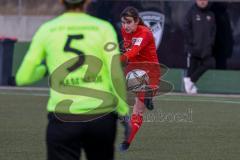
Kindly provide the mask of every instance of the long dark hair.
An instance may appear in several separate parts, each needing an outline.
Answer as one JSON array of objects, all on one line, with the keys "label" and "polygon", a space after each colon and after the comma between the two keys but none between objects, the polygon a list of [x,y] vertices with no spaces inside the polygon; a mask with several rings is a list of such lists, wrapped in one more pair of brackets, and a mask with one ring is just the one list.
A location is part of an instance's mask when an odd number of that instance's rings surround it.
[{"label": "long dark hair", "polygon": [[136,21],[139,21],[139,25],[141,25],[146,26],[143,21],[141,17],[139,15],[139,11],[135,8],[131,6],[130,6],[126,8],[125,8],[120,15],[121,18],[130,17],[132,17],[136,23]]}]

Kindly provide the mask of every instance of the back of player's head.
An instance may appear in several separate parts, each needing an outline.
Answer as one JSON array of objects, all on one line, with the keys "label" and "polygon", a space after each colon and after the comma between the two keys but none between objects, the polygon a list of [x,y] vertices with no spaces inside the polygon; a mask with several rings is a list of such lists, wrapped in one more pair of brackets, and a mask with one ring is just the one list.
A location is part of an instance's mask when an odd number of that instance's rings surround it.
[{"label": "back of player's head", "polygon": [[63,0],[63,3],[65,7],[67,10],[77,9],[80,8],[78,9],[83,9],[85,2],[89,1],[87,0]]},{"label": "back of player's head", "polygon": [[72,4],[76,4],[81,2],[85,0],[63,0],[67,3]]},{"label": "back of player's head", "polygon": [[135,7],[129,6],[128,7],[124,9],[121,13],[120,17],[123,18],[128,17],[132,17],[136,23],[137,20],[138,22],[139,20],[139,25],[145,25],[143,21],[139,15],[139,12]]}]

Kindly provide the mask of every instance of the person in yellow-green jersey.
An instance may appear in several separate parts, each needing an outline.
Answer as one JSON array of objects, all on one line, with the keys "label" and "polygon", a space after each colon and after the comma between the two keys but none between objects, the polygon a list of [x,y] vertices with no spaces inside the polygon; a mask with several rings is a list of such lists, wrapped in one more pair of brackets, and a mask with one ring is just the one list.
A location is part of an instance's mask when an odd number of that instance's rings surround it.
[{"label": "person in yellow-green jersey", "polygon": [[62,0],[61,2],[65,7],[66,11],[61,15],[43,24],[38,30],[33,38],[29,49],[16,75],[16,84],[19,86],[29,85],[43,78],[48,71],[49,75],[50,94],[47,107],[48,113],[48,123],[46,137],[48,160],[79,160],[81,156],[81,149],[85,151],[88,160],[114,160],[114,144],[116,133],[117,115],[123,116],[128,114],[128,106],[126,102],[126,95],[124,78],[119,58],[119,49],[117,43],[117,37],[115,31],[110,23],[91,16],[85,13],[90,0]]}]

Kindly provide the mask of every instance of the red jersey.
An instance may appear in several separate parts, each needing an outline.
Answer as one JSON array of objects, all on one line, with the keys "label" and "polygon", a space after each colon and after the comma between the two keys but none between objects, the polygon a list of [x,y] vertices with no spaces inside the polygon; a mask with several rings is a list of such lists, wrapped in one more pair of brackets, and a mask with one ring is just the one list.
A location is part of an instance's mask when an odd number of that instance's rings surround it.
[{"label": "red jersey", "polygon": [[142,25],[138,25],[138,26],[135,32],[131,33],[126,33],[124,29],[122,27],[121,29],[124,42],[124,47],[126,51],[124,54],[128,59],[129,62],[154,62],[158,63],[158,59],[157,56],[155,43],[153,35],[151,31],[148,27]]},{"label": "red jersey", "polygon": [[127,60],[123,57],[127,57],[128,64],[126,68],[125,69],[125,74],[134,69],[142,69],[146,71],[147,72],[150,79],[150,85],[155,86],[159,84],[160,76],[160,67],[157,56],[155,43],[153,35],[151,31],[148,27],[142,25],[138,25],[137,30],[133,33],[126,33],[123,27],[121,29],[124,41],[124,48],[126,51],[121,57],[121,61]]}]

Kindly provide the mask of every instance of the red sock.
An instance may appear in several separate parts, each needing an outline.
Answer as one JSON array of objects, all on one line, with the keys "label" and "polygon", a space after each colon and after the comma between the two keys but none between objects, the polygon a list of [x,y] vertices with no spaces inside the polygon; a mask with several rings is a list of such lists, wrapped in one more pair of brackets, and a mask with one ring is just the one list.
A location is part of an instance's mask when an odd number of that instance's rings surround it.
[{"label": "red sock", "polygon": [[140,129],[141,125],[142,125],[143,117],[140,115],[133,114],[131,118],[131,132],[128,139],[128,143],[131,143],[139,129]]}]

